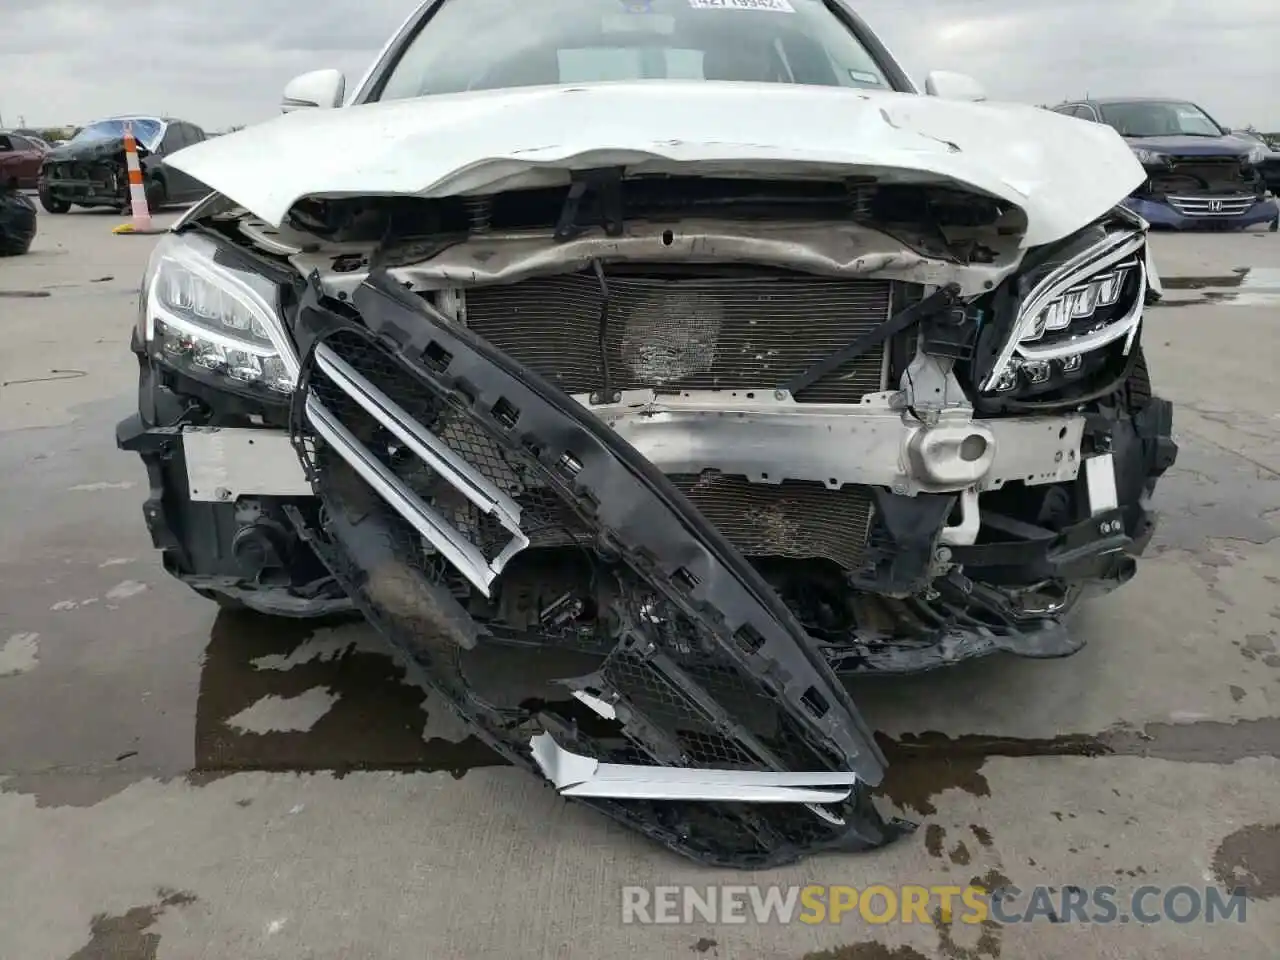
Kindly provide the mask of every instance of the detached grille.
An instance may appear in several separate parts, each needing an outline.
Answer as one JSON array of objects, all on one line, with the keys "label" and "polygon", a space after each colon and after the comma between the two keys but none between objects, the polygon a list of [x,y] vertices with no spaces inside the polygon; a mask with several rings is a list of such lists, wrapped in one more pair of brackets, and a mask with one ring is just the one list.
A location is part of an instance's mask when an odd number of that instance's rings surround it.
[{"label": "detached grille", "polygon": [[[883,322],[890,314],[892,284],[887,281],[826,279],[803,276],[754,276],[667,279],[609,276],[607,355],[612,389],[772,389]],[[598,329],[605,300],[595,275],[576,274],[466,290],[466,323],[472,330],[567,393],[591,393],[602,385]],[[881,388],[883,350],[875,350],[825,378],[802,395],[807,402],[853,402]]]},{"label": "detached grille", "polygon": [[700,476],[674,475],[669,478],[714,525],[747,557],[826,558],[849,570],[857,569],[866,549],[871,513],[871,500],[862,488],[848,487],[834,491],[817,482],[786,481],[777,485],[755,484],[743,478],[714,474]]},{"label": "detached grille", "polygon": [[[836,756],[808,719],[834,708],[809,706],[803,717],[773,685],[779,674],[742,664],[727,644],[752,645],[751,632],[719,630],[719,619],[686,613],[626,564],[615,568],[608,624],[651,623],[645,630],[623,628],[611,652],[598,661],[599,673],[577,679],[619,694],[625,723],[581,723],[565,703],[528,698],[516,707],[497,707],[472,687],[473,665],[463,651],[448,571],[438,560],[456,553],[473,575],[486,571],[492,540],[550,535],[594,539],[600,530],[578,515],[564,480],[522,445],[529,438],[545,449],[545,434],[513,437],[479,416],[476,407],[459,408],[420,370],[359,333],[342,331],[328,335],[308,358],[294,413],[294,437],[324,508],[324,528],[307,533],[322,558],[376,627],[407,657],[424,669],[435,689],[509,758],[530,767],[529,738],[539,727],[552,731],[566,748],[603,761],[697,767],[821,771],[853,763],[847,750]],[[679,850],[713,865],[766,866],[785,863],[808,849],[867,849],[892,839],[860,788],[838,806],[759,811],[738,803],[589,799],[585,801]],[[520,502],[519,531],[483,530],[472,496],[491,497],[497,514],[509,514],[512,497]],[[716,482],[710,504],[734,502]],[[496,393],[511,387],[496,373],[486,389]],[[424,518],[442,521],[432,537],[425,529]]]},{"label": "detached grille", "polygon": [[1185,216],[1204,217],[1228,217],[1241,216],[1254,206],[1257,200],[1256,195],[1246,196],[1214,197],[1172,196],[1166,197],[1169,204],[1179,213]]}]

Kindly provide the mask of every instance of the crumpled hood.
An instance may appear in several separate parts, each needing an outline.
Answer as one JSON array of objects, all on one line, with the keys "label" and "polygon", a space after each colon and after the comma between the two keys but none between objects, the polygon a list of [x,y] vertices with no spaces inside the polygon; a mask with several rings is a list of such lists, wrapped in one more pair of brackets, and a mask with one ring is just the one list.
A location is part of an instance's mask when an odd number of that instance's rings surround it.
[{"label": "crumpled hood", "polygon": [[327,110],[301,110],[183,150],[170,163],[278,227],[294,204],[305,196],[410,195],[432,197],[489,192],[563,181],[566,170],[625,165],[630,172],[793,177],[861,174],[908,180],[951,180],[1021,206],[1030,221],[1024,246],[1042,245],[1067,235],[1115,206],[1146,178],[1125,142],[1111,129],[1024,105],[961,102],[911,94],[776,84],[644,81],[576,86],[536,87],[444,95]]},{"label": "crumpled hood", "polygon": [[1212,157],[1223,156],[1243,156],[1249,154],[1255,144],[1231,136],[1217,137],[1204,137],[1180,135],[1147,137],[1129,137],[1124,140],[1131,148],[1140,148],[1171,155]]},{"label": "crumpled hood", "polygon": [[[52,149],[45,159],[50,162],[83,161],[91,161],[123,157],[125,150],[123,138],[103,138],[72,142]],[[140,157],[148,152],[140,142],[137,146]]]}]

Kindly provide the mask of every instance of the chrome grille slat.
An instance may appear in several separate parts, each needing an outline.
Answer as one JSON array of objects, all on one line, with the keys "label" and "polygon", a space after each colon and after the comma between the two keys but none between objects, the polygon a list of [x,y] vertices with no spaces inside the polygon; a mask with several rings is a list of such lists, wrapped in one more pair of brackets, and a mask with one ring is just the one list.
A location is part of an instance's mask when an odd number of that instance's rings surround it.
[{"label": "chrome grille slat", "polygon": [[434,509],[422,501],[406,484],[374,456],[313,394],[306,398],[305,410],[309,421],[318,435],[367,483],[449,562],[459,570],[484,595],[489,596],[492,583],[500,573],[502,565],[529,541],[519,533],[493,563],[486,559],[482,551]]},{"label": "chrome grille slat", "polygon": [[324,343],[316,349],[316,363],[331,379],[373,417],[394,434],[434,471],[483,511],[495,515],[514,537],[520,538],[520,506],[450,448],[447,444],[417,423],[408,413],[337,355]]},{"label": "chrome grille slat", "polygon": [[[609,314],[607,345],[611,385],[616,389],[772,389],[887,320],[892,306],[892,283],[878,280],[840,280],[805,276],[657,278],[607,275]],[[602,385],[598,337],[603,295],[595,275],[578,274],[530,279],[512,285],[468,288],[465,297],[465,322],[475,332],[569,394],[588,393]],[[882,388],[883,348],[856,360],[806,391],[806,402],[854,402]]]},{"label": "chrome grille slat", "polygon": [[1227,217],[1244,215],[1258,200],[1255,195],[1226,197],[1170,195],[1165,198],[1175,210],[1185,216],[1210,217]]}]

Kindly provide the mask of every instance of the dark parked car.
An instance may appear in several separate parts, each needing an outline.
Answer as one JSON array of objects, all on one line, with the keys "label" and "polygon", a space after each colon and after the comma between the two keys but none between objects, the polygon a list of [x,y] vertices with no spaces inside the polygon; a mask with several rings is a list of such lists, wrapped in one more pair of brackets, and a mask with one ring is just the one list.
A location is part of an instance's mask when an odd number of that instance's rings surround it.
[{"label": "dark parked car", "polygon": [[35,206],[29,198],[17,189],[0,185],[0,256],[11,256],[24,254],[30,249],[36,233],[37,223],[37,214]]},{"label": "dark parked car", "polygon": [[7,132],[0,132],[0,188],[32,188],[36,186],[40,171],[47,152],[40,142],[19,134]]},{"label": "dark parked car", "polygon": [[1055,112],[1109,125],[1122,135],[1146,170],[1149,177],[1124,204],[1154,225],[1178,228],[1213,226],[1245,227],[1262,223],[1276,223],[1280,210],[1275,201],[1266,198],[1267,187],[1260,170],[1267,147],[1235,136],[1195,103],[1170,99],[1107,98],[1064,103],[1052,108]]},{"label": "dark parked car", "polygon": [[65,145],[55,148],[47,155],[40,175],[39,192],[41,203],[48,212],[58,214],[67,212],[73,204],[86,207],[105,206],[127,210],[129,206],[128,182],[124,144],[126,126],[131,128],[136,141],[149,208],[155,210],[168,203],[188,203],[202,198],[208,191],[198,181],[167,166],[164,160],[184,147],[205,141],[206,136],[202,128],[185,121],[159,117],[133,116],[106,119],[87,124]]},{"label": "dark parked car", "polygon": [[1276,150],[1264,137],[1259,134],[1249,131],[1238,130],[1233,132],[1234,136],[1260,146],[1266,151],[1258,165],[1268,190],[1275,196],[1280,196],[1280,151]]}]

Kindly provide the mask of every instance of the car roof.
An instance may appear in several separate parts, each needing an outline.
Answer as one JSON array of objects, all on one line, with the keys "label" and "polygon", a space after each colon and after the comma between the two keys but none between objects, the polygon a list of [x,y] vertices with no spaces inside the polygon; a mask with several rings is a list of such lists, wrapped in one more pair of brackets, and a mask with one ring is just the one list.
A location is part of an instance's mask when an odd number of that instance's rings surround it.
[{"label": "car roof", "polygon": [[90,123],[121,120],[152,120],[166,123],[175,121],[171,118],[148,114],[125,114],[100,118]]},{"label": "car roof", "polygon": [[1185,98],[1155,97],[1147,97],[1143,96],[1125,97],[1091,97],[1081,101],[1072,102],[1089,102],[1103,105],[1125,103],[1193,103],[1195,102]]}]

